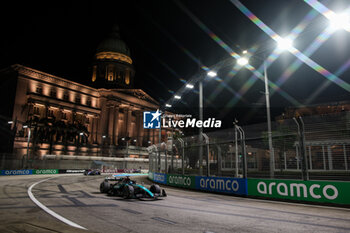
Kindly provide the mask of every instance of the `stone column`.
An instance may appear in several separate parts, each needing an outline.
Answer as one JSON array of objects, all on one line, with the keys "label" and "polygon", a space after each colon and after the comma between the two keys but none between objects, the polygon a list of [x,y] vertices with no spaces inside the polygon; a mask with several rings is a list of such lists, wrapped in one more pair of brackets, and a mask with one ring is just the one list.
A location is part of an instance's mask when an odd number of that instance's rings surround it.
[{"label": "stone column", "polygon": [[100,145],[102,142],[102,137],[103,135],[107,135],[108,131],[107,132],[108,120],[108,109],[106,105],[106,99],[107,98],[103,97],[101,99],[101,112],[99,121],[99,125],[97,133],[97,140]]},{"label": "stone column", "polygon": [[97,140],[96,135],[96,129],[97,131],[96,122],[97,124],[96,120],[96,116],[94,116],[91,118],[92,130],[91,134],[92,138],[92,143],[95,144]]},{"label": "stone column", "polygon": [[114,130],[114,107],[113,105],[109,105],[111,106],[107,106],[109,107],[108,124],[108,138],[109,144],[113,144]]},{"label": "stone column", "polygon": [[118,141],[119,130],[118,126],[119,118],[119,105],[117,105],[115,106],[114,117],[114,131],[113,144],[116,145],[117,145]]},{"label": "stone column", "polygon": [[127,116],[126,121],[126,128],[125,133],[126,131],[126,136],[129,136],[129,132],[131,129],[131,125],[132,111],[131,107],[129,107],[126,112]]},{"label": "stone column", "polygon": [[138,140],[141,142],[137,145],[142,146],[143,141],[145,141],[144,136],[143,119],[143,112],[141,111],[139,112],[138,113],[137,125],[138,131]]},{"label": "stone column", "polygon": [[135,128],[137,141],[136,146],[140,146],[142,143],[142,138],[140,136],[140,119],[141,121],[140,113],[138,110],[136,113]]},{"label": "stone column", "polygon": [[128,115],[128,107],[127,107],[123,109],[123,115],[124,113],[123,122],[123,135],[121,136],[126,137],[127,137],[127,133],[128,127],[127,129]]}]

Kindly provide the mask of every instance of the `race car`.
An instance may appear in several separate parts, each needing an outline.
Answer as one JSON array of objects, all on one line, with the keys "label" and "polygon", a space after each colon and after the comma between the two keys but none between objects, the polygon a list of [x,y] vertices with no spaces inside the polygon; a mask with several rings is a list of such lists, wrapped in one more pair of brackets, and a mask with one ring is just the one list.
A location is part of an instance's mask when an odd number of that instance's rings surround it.
[{"label": "race car", "polygon": [[99,170],[93,169],[88,169],[84,171],[84,175],[101,175],[101,172]]},{"label": "race car", "polygon": [[125,178],[107,177],[100,185],[100,193],[106,193],[109,195],[119,196],[125,199],[132,198],[147,198],[156,199],[159,197],[166,197],[167,195],[164,189],[162,189],[156,184],[152,184],[149,189],[142,185],[138,184],[133,180],[131,180],[129,176],[123,177]]}]

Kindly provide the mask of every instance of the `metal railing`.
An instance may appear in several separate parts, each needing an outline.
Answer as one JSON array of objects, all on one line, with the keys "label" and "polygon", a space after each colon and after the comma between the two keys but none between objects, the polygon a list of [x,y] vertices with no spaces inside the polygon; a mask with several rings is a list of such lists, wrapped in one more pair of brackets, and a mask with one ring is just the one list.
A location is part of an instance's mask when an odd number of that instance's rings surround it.
[{"label": "metal railing", "polygon": [[[176,138],[169,145],[153,145],[149,150],[150,171],[177,174],[206,175],[213,176],[259,178],[271,178],[294,179],[312,180],[325,179],[350,180],[350,112],[339,113],[281,120],[277,122],[272,122],[272,140],[274,157],[271,161],[268,140],[268,135],[266,124],[249,125],[240,127],[236,124],[233,128],[202,134],[207,139],[199,143],[199,136]],[[200,165],[199,154],[201,150],[203,160]],[[201,166],[204,172],[201,174]]]}]

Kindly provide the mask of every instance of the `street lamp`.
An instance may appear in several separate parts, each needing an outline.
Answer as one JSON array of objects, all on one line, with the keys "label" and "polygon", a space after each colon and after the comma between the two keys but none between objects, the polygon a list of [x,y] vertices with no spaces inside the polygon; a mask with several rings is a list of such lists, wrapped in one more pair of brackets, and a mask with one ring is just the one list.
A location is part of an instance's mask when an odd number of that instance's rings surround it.
[{"label": "street lamp", "polygon": [[[199,152],[199,171],[200,175],[203,175],[203,166],[202,168],[203,160],[203,150],[202,145],[203,129],[201,126],[199,129],[199,145],[200,143]],[[199,120],[202,121],[203,121],[203,79],[200,79],[199,84]],[[217,76],[217,74],[216,72],[211,70],[206,74],[210,77],[213,78]]]},{"label": "street lamp", "polygon": [[186,88],[191,89],[195,88],[194,87],[194,85],[192,84],[188,84],[190,83],[186,84]]},{"label": "street lamp", "polygon": [[[269,80],[268,79],[267,69],[266,62],[266,57],[263,59],[255,55],[251,57],[257,58],[261,60],[263,60],[264,74],[265,93],[266,103],[267,124],[268,128],[268,141],[270,156],[270,178],[274,178],[274,154],[272,142],[272,134],[271,123],[270,104],[269,89],[268,84]],[[293,44],[292,40],[288,38],[281,38],[277,40],[278,45],[278,49],[283,50],[288,50],[292,48]],[[242,57],[237,60],[238,65],[244,66],[248,64],[250,62],[249,61],[246,57],[244,61]],[[241,65],[244,64],[245,62],[245,65]]]},{"label": "street lamp", "polygon": [[329,19],[330,19],[330,23],[329,25],[331,29],[335,31],[336,30],[342,29],[349,30],[350,28],[350,21],[349,12],[342,12],[344,13],[335,14],[331,15]]},{"label": "street lamp", "polygon": [[177,95],[175,95],[174,98],[177,99],[181,99],[181,96]]},{"label": "street lamp", "polygon": [[241,66],[245,66],[246,65],[250,62],[249,61],[248,59],[244,57],[239,57],[241,58],[237,59],[237,63]]},{"label": "street lamp", "polygon": [[206,74],[210,77],[216,77],[217,75],[218,74],[214,71],[210,71]]},{"label": "street lamp", "polygon": [[286,50],[288,50],[293,47],[293,41],[289,38],[280,38],[278,39],[277,40],[277,48],[283,51]]},{"label": "street lamp", "polygon": [[173,106],[169,104],[165,104],[165,107],[170,108]]}]

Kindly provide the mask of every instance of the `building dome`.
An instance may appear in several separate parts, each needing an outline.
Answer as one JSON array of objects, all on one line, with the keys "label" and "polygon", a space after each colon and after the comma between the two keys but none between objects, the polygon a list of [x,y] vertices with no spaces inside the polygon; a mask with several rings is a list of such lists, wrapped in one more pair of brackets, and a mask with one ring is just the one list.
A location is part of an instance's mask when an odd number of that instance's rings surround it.
[{"label": "building dome", "polygon": [[116,24],[113,29],[111,34],[99,44],[96,50],[95,59],[92,69],[92,75],[91,79],[95,87],[110,88],[133,88],[133,80],[135,72],[134,68],[132,64],[133,62],[130,56],[130,50],[124,41],[120,38],[119,28]]},{"label": "building dome", "polygon": [[121,39],[119,31],[119,28],[116,24],[113,29],[111,34],[104,40],[99,44],[97,48],[96,53],[105,52],[114,52],[123,54],[129,57],[130,57],[130,50],[124,41],[122,40]]}]

